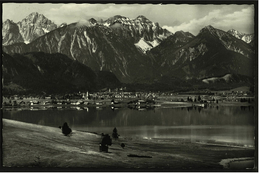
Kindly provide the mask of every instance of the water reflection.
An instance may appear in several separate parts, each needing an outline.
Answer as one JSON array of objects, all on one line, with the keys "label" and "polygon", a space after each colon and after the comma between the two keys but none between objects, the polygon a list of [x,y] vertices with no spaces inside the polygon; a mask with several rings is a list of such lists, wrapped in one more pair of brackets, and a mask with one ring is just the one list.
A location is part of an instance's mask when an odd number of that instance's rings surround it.
[{"label": "water reflection", "polygon": [[206,109],[202,107],[173,108],[121,108],[101,107],[80,107],[76,106],[72,108],[57,108],[51,107],[44,110],[19,110],[3,111],[3,117],[5,118],[43,125],[57,127],[66,121],[70,125],[72,129],[103,133],[110,133],[114,127],[117,127],[120,135],[127,137],[127,136],[131,137],[135,136],[139,137],[158,138],[182,138],[189,139],[192,141],[209,141],[244,144],[250,145],[254,145],[254,111],[252,107],[226,107],[222,106],[216,107],[209,107]]},{"label": "water reflection", "polygon": [[244,110],[250,110],[248,111],[253,110],[254,110],[254,107],[250,105],[248,106],[240,106],[241,111]]}]

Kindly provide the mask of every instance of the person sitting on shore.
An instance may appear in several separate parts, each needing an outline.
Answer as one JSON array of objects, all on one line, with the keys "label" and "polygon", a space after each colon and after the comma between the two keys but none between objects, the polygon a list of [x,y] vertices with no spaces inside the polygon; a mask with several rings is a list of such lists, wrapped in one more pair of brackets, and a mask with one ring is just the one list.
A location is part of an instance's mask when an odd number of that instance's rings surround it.
[{"label": "person sitting on shore", "polygon": [[99,147],[100,152],[104,151],[107,152],[108,152],[108,146],[111,146],[112,144],[112,140],[108,134],[105,134],[103,137]]},{"label": "person sitting on shore", "polygon": [[62,133],[66,136],[70,134],[72,131],[69,127],[66,121],[61,128],[61,125],[60,128],[62,129]]},{"label": "person sitting on shore", "polygon": [[119,138],[119,134],[117,132],[116,126],[113,130],[112,137],[117,140]]}]

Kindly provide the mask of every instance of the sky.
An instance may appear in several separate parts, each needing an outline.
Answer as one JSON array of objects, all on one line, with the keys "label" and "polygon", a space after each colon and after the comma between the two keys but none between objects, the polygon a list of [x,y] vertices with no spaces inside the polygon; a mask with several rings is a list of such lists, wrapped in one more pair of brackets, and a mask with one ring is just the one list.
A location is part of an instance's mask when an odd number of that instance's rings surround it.
[{"label": "sky", "polygon": [[117,15],[120,15],[131,18],[129,19],[135,18],[141,14],[153,22],[158,22],[161,27],[165,28],[174,33],[177,31],[188,31],[195,35],[197,35],[202,28],[208,25],[210,25],[216,28],[226,31],[233,29],[237,30],[243,33],[249,34],[254,33],[254,5],[217,5],[207,4],[203,5],[195,4],[188,5],[188,4],[117,4],[92,4],[84,3],[80,4],[70,3],[65,4],[37,3],[2,3],[2,20],[10,19],[16,22],[20,21],[33,12],[37,12],[43,15],[58,25],[64,22],[68,24],[73,22],[77,22],[81,20],[86,20],[92,18],[105,20],[110,17]]}]

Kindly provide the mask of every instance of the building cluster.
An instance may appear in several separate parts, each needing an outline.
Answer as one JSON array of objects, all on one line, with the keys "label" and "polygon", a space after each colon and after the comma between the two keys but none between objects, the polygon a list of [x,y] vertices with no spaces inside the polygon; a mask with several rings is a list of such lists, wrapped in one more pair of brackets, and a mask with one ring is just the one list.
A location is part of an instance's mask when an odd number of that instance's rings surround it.
[{"label": "building cluster", "polygon": [[124,100],[130,100],[128,101],[135,100],[155,100],[153,99],[175,102],[189,102],[212,103],[217,103],[220,101],[235,101],[239,102],[252,101],[253,94],[248,91],[236,91],[220,92],[222,91],[211,93],[213,92],[199,93],[176,93],[170,92],[166,93],[162,92],[128,92],[123,89],[113,90],[114,91],[109,90],[105,90],[98,92],[90,93],[92,92],[80,92],[69,94],[60,95],[30,96],[24,96],[26,95],[20,96],[16,95],[7,97],[3,96],[2,105],[5,106],[21,106],[41,104],[41,105],[54,104],[62,105],[67,104],[75,105],[86,104],[93,104],[97,105],[108,104],[110,101],[115,100],[119,101]]},{"label": "building cluster", "polygon": [[156,94],[154,93],[142,92],[131,92],[117,91],[113,92],[109,91],[106,91],[102,92],[97,92],[93,93],[85,92],[80,92],[71,94],[59,95],[37,96],[31,97],[33,96],[20,96],[16,95],[7,97],[3,97],[3,106],[20,106],[29,105],[27,106],[39,104],[43,105],[52,104],[59,104],[57,105],[68,104],[76,105],[85,104],[93,104],[98,105],[103,103],[99,101],[117,99],[115,100],[134,99],[152,99],[156,98]]}]

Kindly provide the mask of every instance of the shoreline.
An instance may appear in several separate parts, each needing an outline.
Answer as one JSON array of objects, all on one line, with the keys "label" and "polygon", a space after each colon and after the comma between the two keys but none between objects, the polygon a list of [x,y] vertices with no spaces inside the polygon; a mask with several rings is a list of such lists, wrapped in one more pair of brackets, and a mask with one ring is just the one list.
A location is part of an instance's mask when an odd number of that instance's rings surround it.
[{"label": "shoreline", "polygon": [[[10,170],[15,167],[43,167],[47,169],[55,167],[70,169],[79,167],[87,171],[114,171],[118,170],[125,171],[230,171],[230,169],[224,167],[220,164],[221,160],[247,157],[254,158],[255,153],[255,149],[245,149],[236,147],[214,146],[188,142],[182,139],[173,139],[169,140],[153,139],[149,140],[143,139],[131,139],[124,137],[117,140],[113,140],[112,146],[109,146],[109,153],[99,152],[98,145],[101,139],[100,135],[92,132],[73,130],[70,137],[62,135],[60,129],[51,127],[38,125],[5,119],[3,119],[3,164],[5,169]],[[125,148],[119,147],[122,142],[126,144]],[[241,171],[255,171],[255,169],[245,169]]]},{"label": "shoreline", "polygon": [[[229,102],[209,103],[189,102],[178,102],[163,100],[155,100],[156,104],[140,105],[135,105],[137,106],[141,109],[152,108],[158,109],[163,108],[179,108],[196,107],[200,107],[202,108],[211,106],[215,107],[226,106],[239,106],[250,107],[250,106],[254,107],[255,103],[239,102]],[[21,110],[32,109],[48,109],[55,108],[59,109],[70,108],[90,108],[95,107],[101,109],[106,107],[110,107],[115,109],[126,108],[131,105],[127,105],[126,101],[122,101],[122,103],[120,104],[116,104],[112,105],[109,103],[104,102],[103,104],[97,104],[99,105],[93,104],[80,104],[76,105],[70,104],[46,104],[48,105],[41,104],[27,105],[7,106],[2,105],[4,106],[0,109],[2,110],[11,110],[16,109]]]},{"label": "shoreline", "polygon": [[[232,163],[239,162],[243,162],[241,163],[245,162],[244,163],[249,161],[250,162],[254,160],[254,158],[252,157],[246,157],[242,158],[233,158],[227,159],[223,159],[218,163],[221,165],[226,169],[230,168],[230,166]],[[255,166],[254,164],[251,165],[254,166],[252,169],[256,167]]]}]

